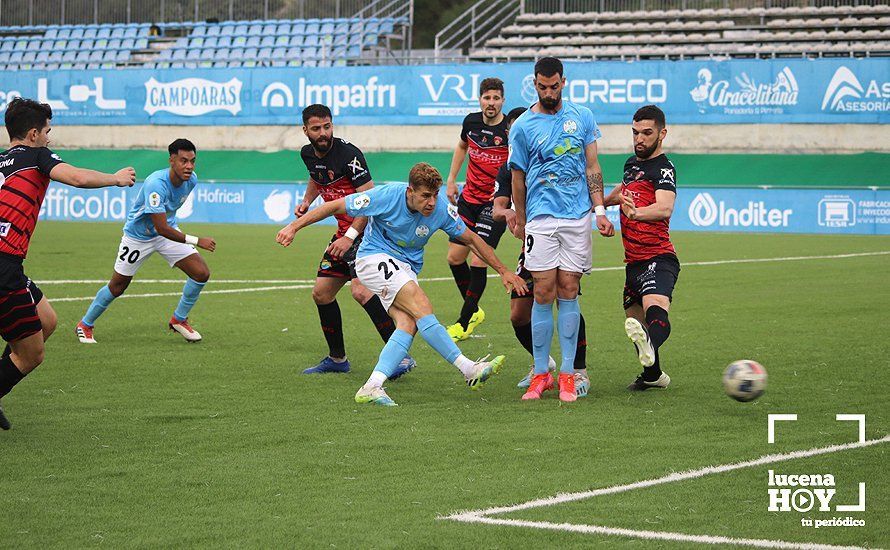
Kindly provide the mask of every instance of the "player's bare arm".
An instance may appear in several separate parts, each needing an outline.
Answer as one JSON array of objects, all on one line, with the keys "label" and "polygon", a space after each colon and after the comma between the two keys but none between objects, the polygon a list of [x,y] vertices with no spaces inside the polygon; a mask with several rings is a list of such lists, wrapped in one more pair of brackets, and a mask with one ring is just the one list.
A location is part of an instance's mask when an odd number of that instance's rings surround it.
[{"label": "player's bare arm", "polygon": [[457,188],[456,179],[466,157],[468,149],[468,145],[466,141],[460,139],[455,149],[452,160],[448,178],[446,184],[446,194],[450,202],[456,205],[459,193]]},{"label": "player's bare arm", "polygon": [[651,222],[661,221],[670,218],[673,211],[676,195],[673,191],[659,189],[655,191],[656,202],[646,207],[636,207],[632,196],[630,192],[625,192],[620,195],[621,201],[621,207],[625,215],[632,220]]},{"label": "player's bare arm", "polygon": [[526,175],[524,171],[516,169],[511,169],[513,205],[515,209],[515,230],[511,230],[516,237],[524,241],[525,237],[526,213]]},{"label": "player's bare arm", "polygon": [[50,172],[50,177],[54,180],[78,188],[98,188],[114,186],[123,187],[131,187],[135,182],[136,175],[133,167],[126,167],[112,174],[108,174],[89,169],[79,168],[65,163],[55,165]]},{"label": "player's bare arm", "polygon": [[616,185],[609,194],[605,197],[604,202],[604,207],[617,206],[622,205],[621,194],[621,185]]},{"label": "player's bare arm", "polygon": [[311,204],[320,194],[317,183],[310,178],[302,202],[296,206],[294,212],[295,216],[299,218],[307,212]]},{"label": "player's bare arm", "polygon": [[601,235],[608,237],[614,236],[615,232],[614,227],[611,222],[607,219],[605,212],[604,189],[602,171],[598,159],[597,146],[595,141],[585,147],[586,163],[586,175],[588,188],[596,217],[596,225]]},{"label": "player's bare arm", "polygon": [[345,199],[343,198],[333,201],[327,202],[320,206],[311,210],[297,220],[290,223],[279,231],[276,238],[276,242],[286,247],[291,244],[297,232],[307,226],[334,215],[346,213]]},{"label": "player's bare arm", "polygon": [[188,235],[170,226],[167,221],[165,213],[153,213],[150,217],[158,234],[163,237],[176,242],[194,244],[200,248],[213,252],[216,247],[215,239],[208,237],[197,237],[197,242],[191,242]]},{"label": "player's bare arm", "polygon": [[508,269],[499,259],[492,248],[481,238],[468,228],[458,239],[467,246],[479,257],[491,267],[497,271],[501,278],[503,284],[508,291],[514,291],[521,296],[528,293],[528,289],[524,280]]},{"label": "player's bare arm", "polygon": [[[346,234],[330,244],[326,250],[331,256],[337,259],[341,258],[353,245],[356,238],[362,234],[368,222],[367,217],[362,216],[354,218],[349,230],[347,230]],[[373,181],[365,184],[356,188],[356,192],[360,192],[368,190],[374,187]]]}]

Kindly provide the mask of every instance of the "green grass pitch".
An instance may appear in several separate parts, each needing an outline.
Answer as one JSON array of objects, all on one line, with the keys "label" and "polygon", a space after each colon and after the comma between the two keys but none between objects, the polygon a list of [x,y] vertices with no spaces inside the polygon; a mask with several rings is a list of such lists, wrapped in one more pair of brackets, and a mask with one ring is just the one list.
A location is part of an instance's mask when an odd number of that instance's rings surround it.
[{"label": "green grass pitch", "polygon": [[[869,440],[890,434],[887,316],[890,255],[691,266],[693,262],[890,252],[890,237],[676,233],[674,237],[683,267],[671,312],[672,336],[662,351],[663,367],[674,380],[669,390],[630,394],[624,389],[640,368],[623,332],[621,240],[595,238],[595,266],[604,269],[583,280],[582,310],[587,318],[592,395],[566,406],[554,398],[524,404],[516,385],[531,361],[515,340],[509,324],[508,298],[496,279],[490,279],[482,304],[488,319],[462,348],[471,358],[495,352],[507,354],[506,368],[480,392],[469,392],[456,369],[446,364],[418,337],[411,350],[420,367],[387,388],[400,407],[393,409],[354,404],[353,395],[373,368],[382,343],[362,310],[345,291],[340,297],[352,374],[308,377],[298,374],[326,352],[308,283],[301,288],[217,293],[206,292],[278,286],[268,280],[311,280],[333,227],[308,228],[288,250],[274,244],[276,226],[184,226],[192,233],[216,237],[219,249],[206,255],[213,276],[190,318],[205,340],[193,346],[166,330],[177,296],[137,297],[141,293],[179,293],[182,283],[144,283],[138,279],[184,279],[158,257],[147,262],[124,298],[116,301],[96,325],[97,346],[79,345],[72,330],[101,284],[51,281],[108,279],[121,230],[119,224],[40,223],[25,269],[53,302],[60,319],[43,364],[2,401],[14,429],[0,433],[0,548],[101,547],[534,548],[538,547],[689,548],[690,543],[462,523],[437,519],[461,510],[481,509],[664,476],[669,473],[857,440],[855,423],[835,422],[835,413],[866,414]],[[889,445],[884,444],[504,515],[508,518],[692,534],[859,546],[890,545],[890,483],[886,474]],[[783,473],[831,473],[837,477],[838,503],[855,503],[857,482],[867,481],[866,513],[767,512],[767,469]],[[422,283],[443,323],[454,322],[460,306],[445,260],[445,239],[439,234],[428,249],[422,278],[446,278]],[[770,372],[766,395],[751,404],[737,403],[724,396],[719,379],[727,363],[744,357],[759,360]],[[865,518],[866,527],[804,528],[799,519],[838,516]],[[777,424],[777,443],[767,444],[767,414],[797,413],[798,422]],[[512,266],[519,243],[505,236],[498,254]]]}]

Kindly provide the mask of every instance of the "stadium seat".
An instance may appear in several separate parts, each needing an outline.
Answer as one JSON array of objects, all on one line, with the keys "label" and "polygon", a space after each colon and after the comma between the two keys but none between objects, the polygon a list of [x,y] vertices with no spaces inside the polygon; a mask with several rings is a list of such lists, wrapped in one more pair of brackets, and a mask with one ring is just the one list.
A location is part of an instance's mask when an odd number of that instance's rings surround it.
[{"label": "stadium seat", "polygon": [[86,50],[81,50],[76,53],[75,60],[74,58],[75,63],[85,63],[89,61],[90,52]]},{"label": "stadium seat", "polygon": [[275,45],[275,41],[276,37],[269,35],[265,35],[267,36],[263,36],[260,43],[260,47],[272,47]]},{"label": "stadium seat", "polygon": [[10,52],[14,50],[15,43],[12,41],[8,40],[4,40],[0,46],[0,52]]},{"label": "stadium seat", "polygon": [[231,25],[227,24],[228,25],[223,25],[220,31],[220,36],[229,37],[233,36],[235,33],[235,25]]},{"label": "stadium seat", "polygon": [[272,54],[272,48],[261,48],[256,58],[257,60],[261,60],[263,61],[267,60],[271,60]]},{"label": "stadium seat", "polygon": [[286,59],[287,55],[287,49],[283,47],[278,47],[272,50],[271,57],[274,60]]},{"label": "stadium seat", "polygon": [[277,31],[277,26],[274,24],[265,24],[262,28],[261,32],[263,36],[274,36]]},{"label": "stadium seat", "polygon": [[257,35],[253,35],[248,37],[245,47],[256,48],[260,47],[261,43],[261,37]]},{"label": "stadium seat", "polygon": [[[205,39],[201,37],[193,38],[189,39],[187,46],[189,48],[196,49],[203,48]],[[178,41],[176,46],[179,46]]]},{"label": "stadium seat", "polygon": [[97,30],[96,38],[102,39],[106,39],[110,38],[111,34],[111,27],[107,26],[103,26]]},{"label": "stadium seat", "polygon": [[244,50],[240,48],[236,48],[229,51],[229,61],[236,60],[240,61],[244,56]]},{"label": "stadium seat", "polygon": [[44,51],[37,52],[35,60],[35,62],[40,63],[45,63],[48,61],[49,57],[49,51],[44,50]]},{"label": "stadium seat", "polygon": [[63,52],[58,50],[56,50],[49,53],[48,60],[46,60],[50,63],[58,63],[62,62]]},{"label": "stadium seat", "polygon": [[240,61],[230,61],[226,64],[228,68],[241,68],[242,66],[242,62]]},{"label": "stadium seat", "polygon": [[244,36],[248,35],[249,29],[248,25],[244,24],[240,24],[235,27],[234,31],[234,35],[239,36]]},{"label": "stadium seat", "polygon": [[226,68],[229,64],[225,61],[216,61],[212,63],[212,67],[215,68]]},{"label": "stadium seat", "polygon": [[201,59],[201,54],[202,50],[198,49],[192,49],[187,51],[186,56],[186,61],[197,61]]},{"label": "stadium seat", "polygon": [[258,48],[248,48],[244,50],[242,58],[243,61],[251,60],[255,60],[258,55]]},{"label": "stadium seat", "polygon": [[207,32],[207,28],[205,24],[201,24],[196,26],[191,30],[190,36],[195,37],[201,37],[205,36]]},{"label": "stadium seat", "polygon": [[277,46],[287,46],[291,37],[290,37],[286,35],[280,35],[275,38],[275,42],[274,45]]},{"label": "stadium seat", "polygon": [[291,29],[291,35],[300,35],[305,34],[305,30],[306,26],[304,22],[300,21],[297,21],[292,24]]},{"label": "stadium seat", "polygon": [[292,34],[292,27],[291,23],[279,23],[276,28],[276,34],[280,36],[281,35],[288,35]]},{"label": "stadium seat", "polygon": [[108,44],[108,40],[103,38],[99,39],[97,39],[94,43],[94,48],[97,49],[103,50],[107,49]]},{"label": "stadium seat", "polygon": [[215,51],[213,59],[216,61],[227,61],[230,56],[230,50],[226,48],[220,48]]},{"label": "stadium seat", "polygon": [[173,54],[171,60],[174,61],[183,61],[186,59],[187,51],[183,49],[177,49],[172,52],[174,53]]},{"label": "stadium seat", "polygon": [[304,37],[301,35],[294,35],[290,37],[290,39],[288,45],[292,47],[298,47],[303,45],[304,41]]},{"label": "stadium seat", "polygon": [[110,38],[115,39],[123,39],[126,31],[126,28],[122,26],[116,26],[111,33]]},{"label": "stadium seat", "polygon": [[90,62],[97,62],[102,61],[103,55],[104,55],[104,51],[98,50],[94,50],[91,52],[89,52],[89,56],[87,60]]},{"label": "stadium seat", "polygon": [[235,36],[232,42],[232,46],[237,47],[242,47],[246,46],[248,38],[245,36]]},{"label": "stadium seat", "polygon": [[291,47],[286,50],[285,58],[290,59],[295,59],[299,58],[302,54],[301,48],[297,47]]},{"label": "stadium seat", "polygon": [[224,48],[228,48],[232,46],[232,37],[230,36],[222,36],[218,39],[217,46],[217,47]]},{"label": "stadium seat", "polygon": [[62,62],[65,63],[72,63],[76,61],[76,57],[78,52],[71,50],[69,50],[63,54]]},{"label": "stadium seat", "polygon": [[217,36],[219,35],[221,30],[219,25],[209,25],[206,32],[206,36]]},{"label": "stadium seat", "polygon": [[262,36],[263,32],[263,26],[258,24],[251,24],[248,30],[248,35],[253,36]]},{"label": "stadium seat", "polygon": [[4,64],[8,63],[10,55],[10,52],[6,51],[0,51],[0,64]]},{"label": "stadium seat", "polygon": [[134,39],[138,37],[139,35],[139,29],[135,27],[129,27],[125,29],[124,34],[124,38],[129,38]]},{"label": "stadium seat", "polygon": [[94,41],[90,39],[85,39],[81,41],[79,48],[81,50],[92,50],[94,47]]},{"label": "stadium seat", "polygon": [[135,42],[133,49],[137,49],[141,50],[148,49],[148,46],[149,42],[147,38],[138,38]]},{"label": "stadium seat", "polygon": [[83,32],[82,38],[87,39],[92,39],[96,38],[97,34],[97,29],[94,27],[87,27]]},{"label": "stadium seat", "polygon": [[120,49],[135,49],[136,45],[134,39],[130,38],[126,38],[121,41]]}]

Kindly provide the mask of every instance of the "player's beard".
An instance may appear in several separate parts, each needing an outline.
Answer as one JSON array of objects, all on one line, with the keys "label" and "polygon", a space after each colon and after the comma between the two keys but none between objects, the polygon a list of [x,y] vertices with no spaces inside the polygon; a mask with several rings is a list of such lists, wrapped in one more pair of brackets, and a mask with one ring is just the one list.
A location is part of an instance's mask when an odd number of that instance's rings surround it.
[{"label": "player's beard", "polygon": [[321,153],[325,153],[329,151],[331,147],[333,137],[326,140],[323,145],[320,144],[320,140],[310,140],[312,145],[315,150]]},{"label": "player's beard", "polygon": [[656,140],[654,144],[650,147],[642,149],[637,149],[635,146],[635,153],[638,158],[643,160],[648,159],[652,156],[659,146],[661,142],[660,140]]},{"label": "player's beard", "polygon": [[542,107],[548,110],[555,110],[559,104],[561,98],[539,97],[539,101]]}]

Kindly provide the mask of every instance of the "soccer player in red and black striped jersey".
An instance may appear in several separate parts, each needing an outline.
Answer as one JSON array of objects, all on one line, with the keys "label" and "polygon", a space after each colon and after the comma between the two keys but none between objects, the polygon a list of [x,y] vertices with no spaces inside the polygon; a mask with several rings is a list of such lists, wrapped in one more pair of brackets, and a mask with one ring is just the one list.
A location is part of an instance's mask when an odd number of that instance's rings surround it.
[{"label": "soccer player in red and black striped jersey", "polygon": [[[323,332],[329,348],[329,354],[315,366],[304,370],[304,374],[349,372],[350,364],[346,356],[341,314],[336,296],[345,283],[351,280],[350,289],[353,297],[366,311],[385,343],[396,329],[381,300],[356,279],[352,265],[367,222],[365,217],[353,218],[344,214],[336,216],[338,228],[320,262],[312,295],[317,307]],[[302,203],[297,206],[295,214],[298,218],[305,214],[314,200],[320,195],[327,203],[375,186],[362,151],[358,147],[333,135],[332,113],[326,105],[315,104],[306,107],[302,112],[303,130],[310,142],[301,149],[301,158],[309,173],[309,182]],[[412,369],[416,362],[407,355],[399,365],[399,369],[391,378],[397,378]]]},{"label": "soccer player in red and black striped jersey", "polygon": [[606,205],[620,205],[621,232],[625,251],[626,273],[623,301],[626,314],[625,331],[636,347],[643,371],[628,388],[633,391],[668,387],[671,378],[661,370],[659,349],[669,337],[671,329],[668,314],[673,292],[680,270],[680,265],[669,235],[669,224],[676,197],[676,174],[674,165],[662,152],[662,143],[667,133],[664,113],[656,105],[641,107],[634,115],[632,128],[635,154],[626,161],[622,185],[615,187],[606,200]]},{"label": "soccer player in red and black striped jersey", "polygon": [[[458,213],[468,228],[477,234],[492,248],[496,247],[506,228],[502,221],[496,221],[492,215],[495,178],[500,167],[506,163],[508,154],[508,123],[502,111],[505,97],[503,82],[496,78],[485,78],[480,85],[480,112],[469,113],[464,119],[459,142],[455,150],[447,182],[446,192],[451,203],[458,206]],[[477,307],[485,288],[487,279],[487,265],[474,254],[468,268],[466,261],[471,249],[454,239],[450,239],[447,258],[463,302],[458,322],[448,327],[448,332],[455,341],[465,340],[484,319],[484,311]],[[459,195],[456,183],[457,175],[467,155],[469,155],[465,186]]]},{"label": "soccer player in red and black striped jersey", "polygon": [[[51,179],[76,187],[95,188],[114,186],[131,187],[135,180],[134,168],[125,168],[112,175],[74,167],[66,163],[48,148],[52,114],[50,106],[29,99],[17,98],[8,104],[5,116],[5,125],[10,138],[10,148],[0,154],[0,335],[8,343],[0,358],[0,398],[6,395],[27,374],[38,366],[44,359],[44,343],[56,327],[57,315],[39,288],[24,274],[23,265],[36,224],[41,206]],[[0,408],[0,428],[9,430],[10,424]]]}]

